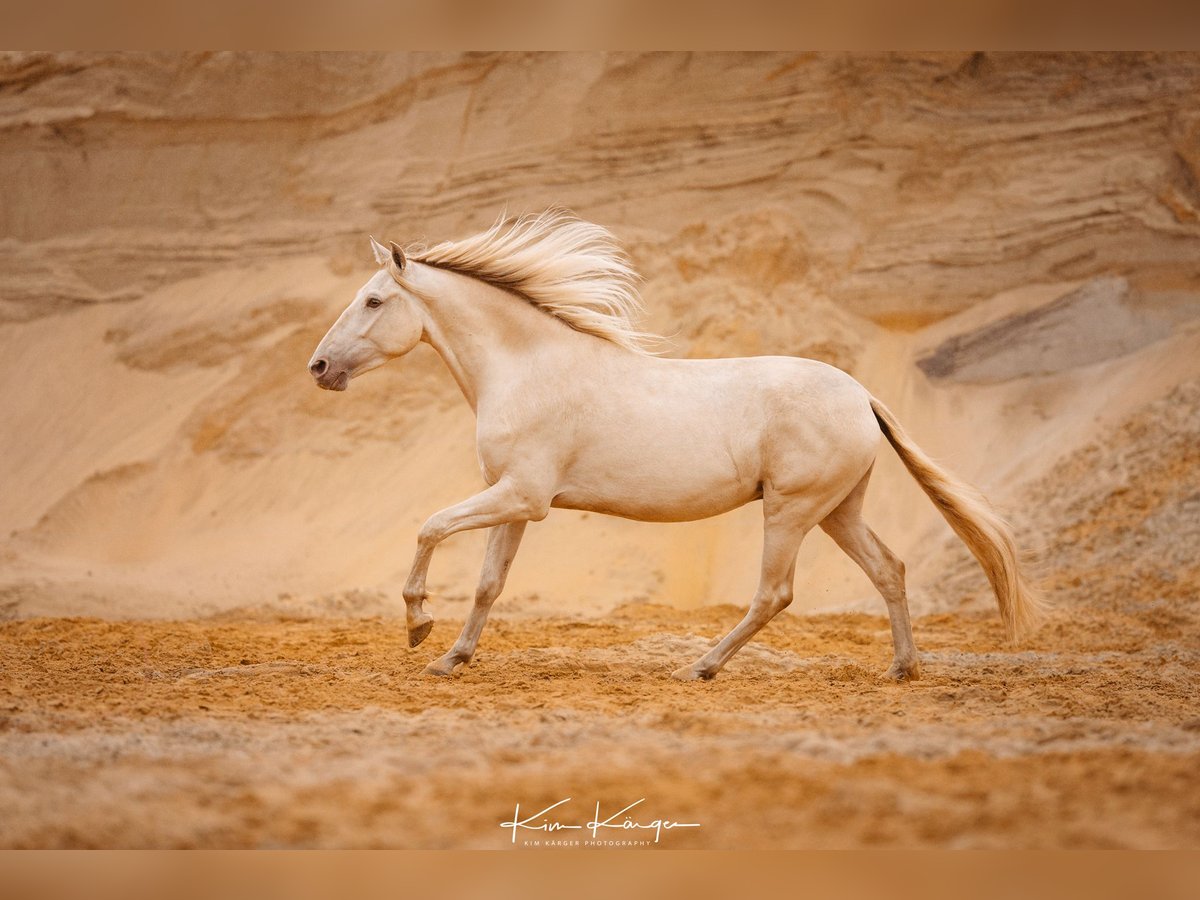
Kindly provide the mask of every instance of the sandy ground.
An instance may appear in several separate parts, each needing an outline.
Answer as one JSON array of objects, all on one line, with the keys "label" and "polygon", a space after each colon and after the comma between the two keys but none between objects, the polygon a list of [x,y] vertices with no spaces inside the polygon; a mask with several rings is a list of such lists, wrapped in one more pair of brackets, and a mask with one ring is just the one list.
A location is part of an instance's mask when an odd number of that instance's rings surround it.
[{"label": "sandy ground", "polygon": [[[885,619],[861,614],[782,617],[710,684],[679,684],[666,677],[672,668],[695,656],[739,616],[732,606],[684,612],[654,605],[629,605],[602,621],[497,615],[474,666],[450,680],[421,676],[420,666],[450,643],[458,622],[443,621],[423,647],[410,652],[399,620],[200,620],[164,622],[34,619],[4,623],[0,640],[0,843],[6,846],[99,847],[507,847],[512,837],[499,823],[571,797],[559,822],[588,821],[594,801],[608,814],[644,797],[642,823],[663,817],[702,826],[664,832],[659,847],[1188,847],[1200,843],[1200,708],[1200,654],[1194,620],[1153,624],[1114,612],[1054,617],[1024,648],[1005,648],[996,618],[964,613],[925,617],[916,622],[926,673],[920,682],[896,686],[879,678],[890,653]],[[517,846],[548,835],[522,831]]]}]

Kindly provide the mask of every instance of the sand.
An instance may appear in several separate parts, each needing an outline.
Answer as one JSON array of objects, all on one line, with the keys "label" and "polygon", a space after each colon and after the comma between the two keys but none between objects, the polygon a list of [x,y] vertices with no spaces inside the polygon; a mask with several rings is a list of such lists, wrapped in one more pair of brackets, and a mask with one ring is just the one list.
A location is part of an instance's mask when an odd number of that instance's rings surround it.
[{"label": "sand", "polygon": [[[667,673],[699,652],[739,615],[733,606],[687,612],[635,604],[599,621],[500,618],[474,665],[453,680],[420,676],[421,662],[449,644],[455,622],[444,622],[424,648],[408,651],[401,621],[381,619],[140,622],[31,618],[0,630],[4,678],[0,691],[0,841],[7,846],[506,847],[516,803],[529,813],[571,796],[577,816],[598,802],[611,813],[643,797],[647,815],[702,825],[661,835],[660,847],[1189,847],[1200,838],[1200,800],[1193,775],[1200,760],[1200,649],[1174,627],[1135,625],[1117,613],[1055,618],[1028,647],[1005,650],[997,622],[968,614],[931,615],[916,623],[927,677],[901,686],[877,677],[889,662],[885,619],[851,614],[783,618],[710,684],[678,684]],[[517,846],[548,835],[522,831]]]}]

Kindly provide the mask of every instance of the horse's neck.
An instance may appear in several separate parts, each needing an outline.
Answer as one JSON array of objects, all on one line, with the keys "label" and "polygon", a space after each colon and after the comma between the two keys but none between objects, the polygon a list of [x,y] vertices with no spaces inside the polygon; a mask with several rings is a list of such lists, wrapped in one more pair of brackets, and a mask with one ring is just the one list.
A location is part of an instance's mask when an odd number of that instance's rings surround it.
[{"label": "horse's neck", "polygon": [[520,363],[521,357],[537,353],[544,361],[556,357],[554,349],[582,337],[548,315],[502,289],[456,273],[421,265],[417,282],[425,319],[422,339],[428,342],[443,359],[473,410],[477,410],[480,397],[524,368]]}]

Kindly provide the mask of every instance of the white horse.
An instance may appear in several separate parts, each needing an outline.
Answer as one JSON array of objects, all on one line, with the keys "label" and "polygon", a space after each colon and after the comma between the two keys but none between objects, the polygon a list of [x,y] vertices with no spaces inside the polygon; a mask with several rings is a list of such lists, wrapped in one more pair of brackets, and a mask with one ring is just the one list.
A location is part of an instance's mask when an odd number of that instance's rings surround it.
[{"label": "white horse", "polygon": [[864,523],[861,507],[882,434],[985,570],[1012,638],[1032,622],[1037,603],[1024,578],[1009,530],[980,494],[935,465],[909,438],[886,407],[846,373],[818,361],[786,357],[674,360],[646,352],[649,337],[631,324],[640,307],[635,273],[609,231],[559,209],[499,222],[483,234],[410,252],[370,240],[380,270],[366,283],[320,342],[308,367],[321,388],[344,391],[351,379],[427,342],[440,354],[477,416],[477,452],[487,489],[430,517],[420,530],[412,570],[404,590],[410,647],[427,637],[434,619],[425,609],[427,572],[435,546],[455,532],[491,528],[473,608],[453,648],[424,671],[445,676],[472,659],[490,608],[500,593],[527,523],[543,519],[552,507],[584,510],[646,521],[687,521],[713,516],[762,499],[765,533],[760,585],[743,620],[698,661],[673,673],[678,679],[711,679],[745,643],[792,601],[795,563],[803,536],[818,524],[864,570],[887,603],[895,656],[885,675],[897,681],[921,677],[905,594],[904,565]]}]

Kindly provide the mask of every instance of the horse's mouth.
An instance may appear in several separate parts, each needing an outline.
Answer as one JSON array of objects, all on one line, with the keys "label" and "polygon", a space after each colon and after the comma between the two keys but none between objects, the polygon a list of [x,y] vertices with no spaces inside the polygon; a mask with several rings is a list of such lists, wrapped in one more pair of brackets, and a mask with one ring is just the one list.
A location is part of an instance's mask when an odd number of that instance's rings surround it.
[{"label": "horse's mouth", "polygon": [[322,378],[317,381],[318,386],[324,390],[337,391],[346,391],[350,378],[350,373],[347,371],[342,371],[331,379]]}]

